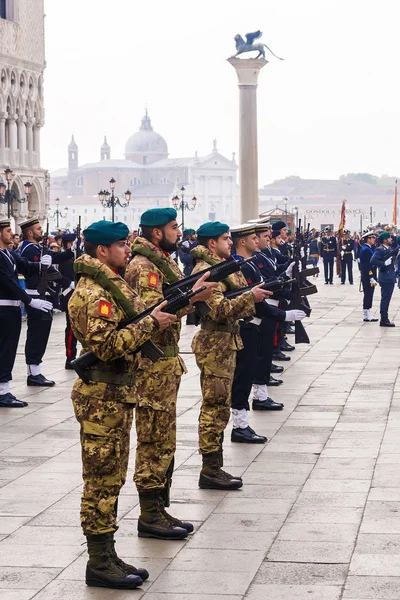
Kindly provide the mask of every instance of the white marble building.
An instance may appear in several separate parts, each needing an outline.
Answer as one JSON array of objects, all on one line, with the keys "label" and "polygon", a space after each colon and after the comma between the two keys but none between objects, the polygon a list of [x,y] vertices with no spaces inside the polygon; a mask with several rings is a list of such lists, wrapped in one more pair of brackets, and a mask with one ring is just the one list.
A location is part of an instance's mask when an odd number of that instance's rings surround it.
[{"label": "white marble building", "polygon": [[[32,184],[28,203],[19,203],[15,198],[12,203],[12,215],[17,223],[33,215],[45,216],[48,202],[48,172],[40,166],[40,134],[44,121],[43,86],[43,73],[45,65],[44,18],[43,0],[1,0],[0,5],[0,180],[5,181],[4,172],[6,167],[12,168],[11,192],[18,199],[25,198],[24,185],[27,180]],[[7,204],[0,204],[0,215],[7,215]]]},{"label": "white marble building", "polygon": [[[68,168],[55,171],[50,174],[51,195],[51,215],[54,211],[56,198],[60,198],[60,206],[69,209],[67,218],[58,220],[61,227],[74,227],[80,214],[83,227],[103,217],[111,219],[111,208],[103,209],[98,199],[98,191],[109,187],[109,180],[113,177],[116,181],[116,194],[123,202],[125,190],[129,189],[132,195],[129,207],[124,209],[117,207],[115,211],[115,219],[125,221],[132,230],[138,227],[140,214],[148,208],[160,206],[172,206],[171,198],[177,194],[180,195],[180,187],[185,186],[185,200],[192,207],[191,198],[196,195],[197,201],[196,209],[192,211],[185,211],[184,220],[186,226],[195,227],[208,220],[221,220],[233,225],[239,222],[239,204],[237,178],[237,165],[233,154],[231,160],[219,154],[215,139],[212,150],[207,156],[198,156],[197,151],[192,157],[182,158],[169,158],[167,144],[163,137],[153,130],[151,120],[146,111],[138,131],[128,138],[125,148],[125,158],[111,158],[111,149],[105,137],[99,149],[100,161],[79,165],[79,148],[73,135],[68,148]],[[56,220],[54,216],[50,222],[55,227]]]}]

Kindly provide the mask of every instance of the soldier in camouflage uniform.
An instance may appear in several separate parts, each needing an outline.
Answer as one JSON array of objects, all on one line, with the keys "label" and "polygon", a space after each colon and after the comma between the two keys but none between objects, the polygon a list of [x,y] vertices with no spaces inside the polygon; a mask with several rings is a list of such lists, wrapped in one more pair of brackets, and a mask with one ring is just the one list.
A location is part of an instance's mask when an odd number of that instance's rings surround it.
[{"label": "soldier in camouflage uniform", "polygon": [[136,294],[116,272],[126,267],[130,251],[126,241],[129,230],[125,224],[102,221],[93,224],[84,231],[86,253],[76,260],[74,268],[79,280],[68,306],[71,323],[74,333],[86,351],[91,350],[99,360],[86,374],[89,380],[89,385],[78,379],[73,386],[72,397],[76,418],[80,422],[84,487],[81,506],[81,524],[87,540],[89,559],[86,572],[87,585],[124,589],[134,589],[150,576],[145,569],[138,569],[121,561],[114,550],[114,533],[117,529],[117,507],[119,492],[125,482],[129,455],[129,444],[135,398],[135,373],[138,363],[136,350],[156,332],[172,324],[176,317],[162,312],[160,306],[138,323],[118,330],[119,323],[141,312],[145,309]]},{"label": "soldier in camouflage uniform", "polygon": [[[241,477],[234,477],[221,469],[223,465],[223,435],[230,416],[230,406],[231,390],[236,360],[236,352],[243,348],[239,332],[238,319],[253,316],[255,312],[255,304],[271,294],[259,286],[230,300],[224,297],[223,293],[229,290],[236,290],[246,287],[248,283],[240,272],[231,275],[220,283],[208,302],[212,310],[201,322],[201,331],[196,333],[192,343],[192,349],[195,354],[197,364],[201,372],[202,403],[199,420],[199,447],[203,463],[199,481],[199,487],[213,489],[239,489],[242,485]],[[230,250],[232,246],[228,225],[218,222],[209,222],[202,225],[197,231],[199,246],[192,250],[191,255],[195,262],[193,273],[201,271],[230,257]]]},{"label": "soldier in camouflage uniform", "polygon": [[[186,372],[185,364],[179,354],[180,318],[169,329],[154,336],[152,340],[163,352],[165,357],[153,364],[146,359],[142,359],[137,375],[137,397],[136,420],[137,443],[134,479],[138,490],[141,510],[138,522],[138,536],[143,537],[153,537],[161,539],[184,539],[193,529],[193,524],[183,522],[167,513],[164,508],[169,506],[169,491],[172,476],[176,443],[176,404],[178,391],[182,374]],[[163,299],[163,285],[175,283],[185,277],[169,253],[175,251],[181,234],[176,220],[177,212],[172,208],[147,210],[141,217],[142,237],[137,237],[132,248],[133,258],[128,267],[125,276],[128,283],[139,295],[146,306],[150,306]],[[207,284],[207,289],[196,296],[196,301],[206,300],[211,294],[216,284]],[[193,309],[190,307],[179,312],[177,316],[182,317]],[[200,279],[193,289],[200,287],[205,283]]]}]

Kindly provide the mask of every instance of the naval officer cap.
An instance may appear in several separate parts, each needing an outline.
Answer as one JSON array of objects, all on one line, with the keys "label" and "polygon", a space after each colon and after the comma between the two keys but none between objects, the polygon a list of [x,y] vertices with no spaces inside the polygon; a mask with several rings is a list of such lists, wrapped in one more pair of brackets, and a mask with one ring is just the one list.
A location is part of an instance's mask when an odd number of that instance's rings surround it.
[{"label": "naval officer cap", "polygon": [[165,225],[177,218],[177,211],[173,208],[154,208],[146,211],[141,215],[140,224],[141,226],[157,227]]},{"label": "naval officer cap", "polygon": [[268,220],[268,222],[261,223],[254,223],[255,231],[257,234],[272,230],[271,229],[271,225]]},{"label": "naval officer cap", "polygon": [[255,223],[247,223],[245,224],[239,225],[231,228],[231,236],[232,238],[236,238],[245,237],[256,233]]},{"label": "naval officer cap", "polygon": [[278,221],[272,225],[272,230],[275,231],[279,231],[283,228],[288,226],[287,225],[285,222],[281,221]]},{"label": "naval officer cap", "polygon": [[361,237],[365,240],[370,237],[375,237],[375,235],[374,231],[370,230],[372,231],[367,231],[363,233]]},{"label": "naval officer cap", "polygon": [[39,219],[37,217],[33,217],[23,222],[19,223],[19,225],[22,230],[27,229],[35,225],[40,223]]},{"label": "naval officer cap", "polygon": [[388,231],[384,231],[380,233],[378,237],[379,240],[382,241],[391,237],[391,235]]},{"label": "naval officer cap", "polygon": [[[72,242],[75,241],[76,237],[76,234],[68,232],[67,232],[62,235],[62,241],[68,242]],[[121,239],[123,239],[122,237]]]},{"label": "naval officer cap", "polygon": [[197,233],[198,237],[203,237],[207,238],[218,237],[223,234],[228,232],[230,228],[228,224],[223,223],[219,221],[211,221],[203,224],[197,229]]},{"label": "naval officer cap", "polygon": [[126,224],[119,222],[114,223],[109,221],[102,220],[91,224],[88,228],[83,231],[83,235],[86,241],[95,245],[108,245],[120,240],[128,238],[129,230]]},{"label": "naval officer cap", "polygon": [[7,228],[11,226],[11,220],[6,218],[2,219],[0,217],[0,228]]}]

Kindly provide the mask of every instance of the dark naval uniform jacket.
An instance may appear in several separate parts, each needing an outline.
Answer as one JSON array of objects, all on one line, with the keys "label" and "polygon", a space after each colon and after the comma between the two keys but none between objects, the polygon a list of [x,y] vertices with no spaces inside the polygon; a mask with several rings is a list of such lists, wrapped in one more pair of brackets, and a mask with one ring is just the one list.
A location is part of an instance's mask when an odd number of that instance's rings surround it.
[{"label": "dark naval uniform jacket", "polygon": [[[70,249],[63,252],[54,252],[48,249],[43,250],[42,246],[24,240],[19,254],[30,262],[39,263],[42,253],[50,255],[52,258],[52,264],[59,264],[74,258],[74,253]],[[26,277],[26,288],[27,292],[30,296],[37,297],[38,293],[37,289],[39,285],[40,277],[39,271],[31,274]],[[50,267],[48,272],[53,272],[55,271],[54,267]]]},{"label": "dark naval uniform jacket", "polygon": [[360,264],[360,269],[361,279],[365,281],[369,285],[369,280],[372,276],[376,280],[377,274],[377,267],[371,263],[371,259],[374,253],[374,249],[367,244],[365,244],[361,247],[359,255]]},{"label": "dark naval uniform jacket", "polygon": [[[371,264],[379,268],[378,282],[382,284],[388,283],[393,285],[396,281],[395,261],[397,252],[392,250],[391,247],[387,247],[382,244],[375,251],[371,259]],[[391,258],[391,262],[389,265],[385,265],[385,261],[389,258]]]},{"label": "dark naval uniform jacket", "polygon": [[[24,274],[27,278],[37,276],[39,269],[39,263],[35,264],[30,263],[27,259],[21,258],[19,254],[5,250],[0,250],[0,298],[2,306],[7,306],[6,301],[12,301],[16,305],[20,302],[27,304],[31,303],[31,298],[20,286],[18,277],[18,273]],[[9,305],[12,306],[11,302]]]},{"label": "dark naval uniform jacket", "polygon": [[333,236],[328,237],[322,237],[321,242],[321,254],[322,258],[329,259],[333,260],[336,256],[337,248],[337,239]]}]

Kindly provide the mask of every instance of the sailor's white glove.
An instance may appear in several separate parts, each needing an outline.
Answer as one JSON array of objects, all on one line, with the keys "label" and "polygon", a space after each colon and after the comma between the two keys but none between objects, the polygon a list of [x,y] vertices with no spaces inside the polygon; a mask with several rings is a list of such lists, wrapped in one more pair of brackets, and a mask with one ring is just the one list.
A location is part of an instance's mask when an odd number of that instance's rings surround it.
[{"label": "sailor's white glove", "polygon": [[34,298],[29,305],[31,308],[43,311],[44,312],[48,312],[52,310],[53,306],[51,302],[45,300],[39,299]]},{"label": "sailor's white glove", "polygon": [[45,254],[41,256],[40,263],[40,264],[44,266],[50,267],[52,263],[52,257],[49,255]]},{"label": "sailor's white glove", "polygon": [[340,253],[342,258],[344,257],[344,251],[340,251],[342,252]]},{"label": "sailor's white glove", "polygon": [[285,272],[288,277],[291,278],[292,276],[293,270],[295,263],[296,262],[291,262],[289,266],[287,268]]},{"label": "sailor's white glove", "polygon": [[387,258],[389,259],[385,260],[384,264],[386,265],[384,266],[389,266],[392,262],[392,258]]},{"label": "sailor's white glove", "polygon": [[298,321],[303,319],[306,317],[306,313],[304,311],[295,309],[294,310],[290,310],[286,311],[285,321]]},{"label": "sailor's white glove", "polygon": [[302,248],[304,247],[300,248],[300,254],[301,258],[304,258],[305,254],[304,248]]}]

